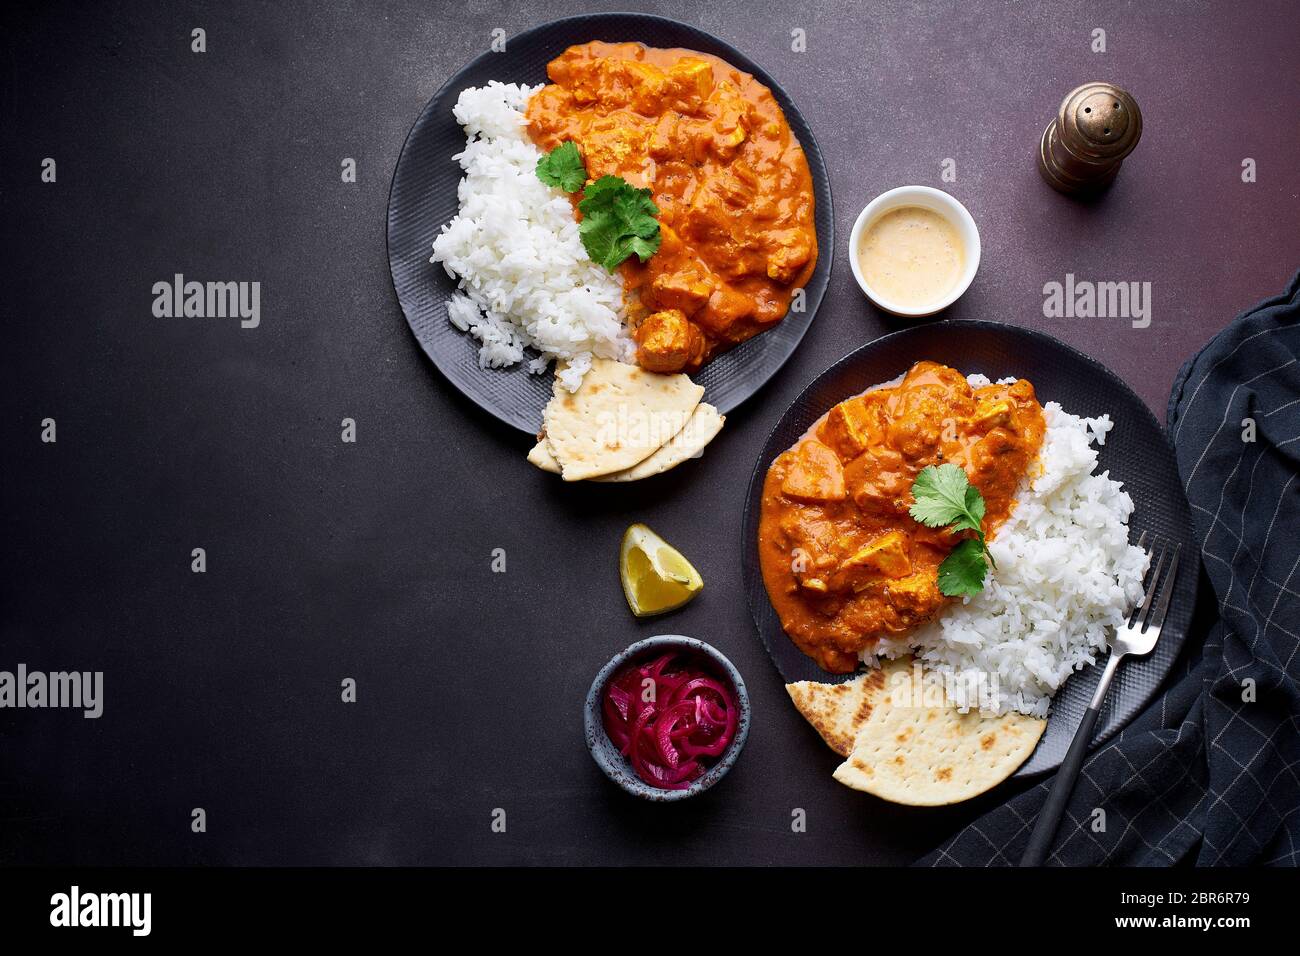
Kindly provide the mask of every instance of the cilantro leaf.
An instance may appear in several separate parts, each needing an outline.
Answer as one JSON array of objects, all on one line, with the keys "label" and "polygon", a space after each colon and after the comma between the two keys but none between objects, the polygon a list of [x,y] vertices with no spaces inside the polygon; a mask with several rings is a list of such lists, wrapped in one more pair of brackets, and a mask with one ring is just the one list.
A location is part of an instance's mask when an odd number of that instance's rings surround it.
[{"label": "cilantro leaf", "polygon": [[912,485],[914,503],[908,511],[916,521],[930,528],[949,527],[953,532],[974,531],[977,537],[961,541],[940,565],[938,577],[939,590],[945,595],[952,596],[978,593],[981,589],[990,564],[997,568],[988,549],[982,523],[986,508],[984,500],[978,489],[970,484],[964,469],[950,462],[937,466],[928,466],[918,473]]},{"label": "cilantro leaf", "polygon": [[[915,478],[912,488],[914,502],[910,509],[910,514],[914,519],[928,527],[937,528],[951,524],[967,517],[970,512],[968,505],[968,491],[974,491],[977,496],[979,492],[970,485],[965,470],[951,462],[937,466],[926,466]],[[983,504],[981,497],[979,506],[982,514]]]},{"label": "cilantro leaf", "polygon": [[966,514],[957,523],[957,530],[973,530],[979,532],[985,515],[985,503],[982,495],[976,487],[968,484],[966,489],[964,501]]},{"label": "cilantro leaf", "polygon": [[643,262],[659,250],[661,238],[657,216],[660,211],[652,199],[650,188],[637,189],[620,177],[606,175],[587,187],[578,208],[584,217],[579,225],[579,233],[585,249],[592,260],[611,271],[634,253]]},{"label": "cilantro leaf", "polygon": [[983,588],[988,569],[984,544],[978,539],[965,539],[959,543],[940,565],[938,571],[938,585],[941,593],[951,596],[973,595],[979,593]]},{"label": "cilantro leaf", "polygon": [[587,178],[587,173],[582,157],[576,144],[571,141],[566,141],[539,159],[536,168],[537,177],[546,185],[560,188],[566,192],[574,192],[581,189]]}]

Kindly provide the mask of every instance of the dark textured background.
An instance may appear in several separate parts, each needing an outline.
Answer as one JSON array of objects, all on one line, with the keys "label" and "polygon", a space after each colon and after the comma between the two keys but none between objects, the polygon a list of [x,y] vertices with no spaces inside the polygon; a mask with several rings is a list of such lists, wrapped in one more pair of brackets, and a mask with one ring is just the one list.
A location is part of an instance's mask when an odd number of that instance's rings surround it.
[{"label": "dark textured background", "polygon": [[[628,6],[682,17],[739,46],[783,83],[814,127],[831,171],[841,237],[870,196],[907,181],[938,185],[941,160],[958,160],[955,185],[983,231],[983,268],[952,314],[1041,327],[1110,364],[1160,414],[1177,365],[1239,310],[1280,289],[1300,261],[1296,50],[1300,36],[1293,4],[766,4],[724,0],[701,9],[694,4],[170,4],[147,10],[109,3],[4,15],[0,226],[5,234],[0,437],[0,668],[105,670],[105,715],[0,710],[0,861],[72,863],[885,863],[914,859],[1008,791],[950,809],[907,811],[853,793],[830,781],[835,760],[793,713],[749,620],[741,589],[739,525],[744,484],[767,431],[802,386],[839,356],[892,326],[854,288],[841,247],[827,300],[795,358],[729,425],[702,460],[635,487],[566,487],[524,464],[526,441],[453,393],[421,355],[393,299],[383,247],[388,178],[409,125],[442,80],[488,45],[493,26],[513,33],[559,15]],[[611,653],[641,636],[675,630],[711,641],[746,675],[756,712],[748,747],[727,781],[701,799],[672,807],[636,804],[606,782],[582,746],[580,704],[590,678]],[[1114,80],[1134,92],[1147,119],[1143,141],[1103,203],[1080,207],[1046,189],[1031,164],[1039,133],[1067,89],[1093,77]],[[638,624],[625,611],[614,570],[619,535],[631,520],[646,520],[693,559],[708,583],[700,599],[675,616]],[[231,320],[155,320],[150,286],[173,275],[262,282],[262,327],[243,331]],[[1084,278],[1153,282],[1154,324],[1041,318],[1041,286],[1070,272]],[[339,703],[339,681],[357,678],[359,703]],[[339,182],[340,159],[358,159],[359,183]],[[808,30],[808,53],[789,53],[790,28]],[[44,156],[58,159],[58,184],[39,183]],[[341,418],[358,420],[358,444],[339,442]],[[207,548],[208,573],[190,573],[190,549]],[[190,833],[190,808],[207,809],[208,833]],[[58,419],[58,444],[38,441],[45,416]],[[489,572],[491,548],[507,549],[508,573]],[[189,31],[207,29],[208,53],[191,54]],[[1089,52],[1092,28],[1107,29],[1108,53]],[[1239,181],[1245,156],[1258,160],[1259,183]],[[790,832],[794,807],[807,810],[808,832]],[[494,807],[507,810],[507,833],[490,832]]]}]

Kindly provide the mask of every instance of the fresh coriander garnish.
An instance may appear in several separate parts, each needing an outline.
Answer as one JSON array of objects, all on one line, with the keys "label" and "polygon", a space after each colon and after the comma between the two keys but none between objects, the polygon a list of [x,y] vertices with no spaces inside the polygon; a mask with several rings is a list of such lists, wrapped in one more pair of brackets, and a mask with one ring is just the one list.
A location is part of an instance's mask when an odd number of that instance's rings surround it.
[{"label": "fresh coriander garnish", "polygon": [[963,539],[949,554],[940,565],[938,571],[938,584],[940,592],[949,596],[975,595],[982,590],[991,555],[986,559],[987,549],[982,540]]},{"label": "fresh coriander garnish", "polygon": [[602,177],[587,187],[578,208],[584,217],[579,225],[579,232],[585,249],[592,260],[611,271],[634,253],[644,262],[659,249],[661,238],[657,216],[660,211],[653,201],[650,188],[637,189],[620,177],[607,175]]},{"label": "fresh coriander garnish", "polygon": [[915,520],[931,528],[949,527],[955,532],[973,530],[978,537],[961,541],[945,559],[938,568],[938,585],[941,593],[950,596],[973,595],[981,591],[990,565],[997,567],[988,548],[981,523],[985,513],[985,502],[979,490],[970,484],[964,469],[949,463],[936,466],[928,466],[919,472],[912,486],[913,503],[909,512]]},{"label": "fresh coriander garnish", "polygon": [[[587,187],[577,207],[584,217],[579,226],[579,233],[585,249],[592,260],[611,272],[634,253],[644,262],[659,249],[661,238],[657,216],[660,211],[653,201],[650,188],[638,189],[620,177],[606,174]],[[587,182],[587,172],[577,145],[567,140],[538,161],[535,174],[545,184],[576,193]]]},{"label": "fresh coriander garnish", "polygon": [[574,192],[581,189],[587,178],[587,173],[582,157],[576,144],[571,141],[566,141],[538,160],[535,173],[544,184],[562,189],[566,192]]}]

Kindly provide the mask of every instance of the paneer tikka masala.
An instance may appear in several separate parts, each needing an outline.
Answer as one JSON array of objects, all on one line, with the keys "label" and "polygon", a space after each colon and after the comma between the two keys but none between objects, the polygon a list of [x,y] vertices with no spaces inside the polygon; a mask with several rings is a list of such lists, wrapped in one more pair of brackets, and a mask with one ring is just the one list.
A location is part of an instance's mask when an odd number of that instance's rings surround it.
[{"label": "paneer tikka masala", "polygon": [[593,42],[571,47],[547,65],[550,82],[531,98],[527,110],[529,134],[547,152],[568,140],[578,144],[591,182],[604,175],[619,175],[637,188],[649,188],[660,211],[661,248],[643,264],[634,256],[621,265],[639,364],[650,371],[693,372],[715,355],[776,324],[787,314],[794,292],[808,282],[817,260],[813,186],[805,154],[768,87],[713,55],[682,49],[655,49],[636,43]]},{"label": "paneer tikka masala", "polygon": [[971,533],[924,527],[910,516],[912,483],[925,466],[952,463],[965,469],[969,482],[982,493],[986,508],[982,528],[989,537],[1013,510],[1016,491],[1037,462],[1045,430],[1043,411],[1028,380],[973,388],[958,370],[926,360],[913,366],[898,384],[869,391],[834,405],[794,446],[775,459],[764,481],[758,545],[765,586],[784,628],[797,646],[827,671],[847,674],[858,667],[860,652],[873,646],[879,636],[902,634],[935,616],[948,599],[938,589],[937,568],[957,542]]}]

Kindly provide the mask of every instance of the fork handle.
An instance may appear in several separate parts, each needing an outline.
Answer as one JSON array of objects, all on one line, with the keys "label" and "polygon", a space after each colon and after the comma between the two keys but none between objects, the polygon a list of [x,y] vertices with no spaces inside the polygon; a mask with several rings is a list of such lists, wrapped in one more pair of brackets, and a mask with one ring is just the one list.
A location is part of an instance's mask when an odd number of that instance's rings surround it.
[{"label": "fork handle", "polygon": [[1107,689],[1122,655],[1112,653],[1109,659],[1091,703],[1085,712],[1065,757],[1057,773],[1047,800],[1037,817],[1030,839],[1020,862],[1021,867],[1037,867],[1043,865],[1067,803],[1073,790],[1093,736],[1093,732]]}]

